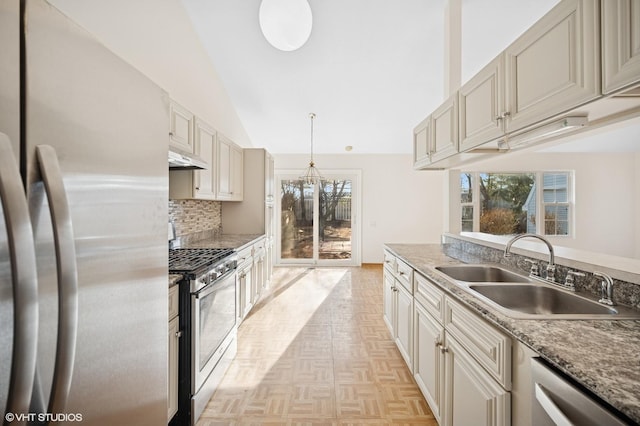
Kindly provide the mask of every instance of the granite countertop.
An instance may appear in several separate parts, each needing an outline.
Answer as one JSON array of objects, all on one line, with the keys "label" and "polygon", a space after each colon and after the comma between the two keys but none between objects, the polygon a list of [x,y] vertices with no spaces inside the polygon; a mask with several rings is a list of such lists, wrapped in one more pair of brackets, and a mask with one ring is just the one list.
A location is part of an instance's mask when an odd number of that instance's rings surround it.
[{"label": "granite countertop", "polygon": [[[388,249],[408,263],[416,270],[432,280],[451,295],[492,323],[528,346],[534,351],[634,421],[640,423],[640,321],[626,320],[527,320],[510,318],[466,292],[433,268],[438,265],[463,263],[444,254],[439,244],[384,244]],[[465,258],[465,262],[480,262],[480,259]]]}]

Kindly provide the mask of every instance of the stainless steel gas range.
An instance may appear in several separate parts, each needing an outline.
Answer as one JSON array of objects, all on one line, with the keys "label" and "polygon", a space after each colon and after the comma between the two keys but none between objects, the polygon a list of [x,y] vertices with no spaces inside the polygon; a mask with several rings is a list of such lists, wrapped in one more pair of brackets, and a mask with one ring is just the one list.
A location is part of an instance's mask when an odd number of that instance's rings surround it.
[{"label": "stainless steel gas range", "polygon": [[237,255],[233,249],[193,248],[169,249],[169,272],[173,274],[183,274],[183,280],[179,283],[180,307],[180,325],[183,337],[180,342],[179,357],[179,370],[178,411],[171,423],[176,425],[193,424],[197,421],[231,361],[235,355],[237,347],[236,339],[237,335],[236,279]]}]

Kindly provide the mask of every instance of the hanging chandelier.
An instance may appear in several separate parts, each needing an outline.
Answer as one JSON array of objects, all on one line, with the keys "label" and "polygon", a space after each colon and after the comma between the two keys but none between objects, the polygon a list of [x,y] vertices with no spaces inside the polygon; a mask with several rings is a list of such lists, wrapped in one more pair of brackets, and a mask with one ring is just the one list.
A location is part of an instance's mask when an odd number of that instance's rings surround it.
[{"label": "hanging chandelier", "polygon": [[315,166],[313,159],[313,122],[316,116],[314,113],[310,113],[309,115],[311,123],[311,143],[310,160],[309,165],[305,173],[301,176],[299,178],[309,185],[320,183],[320,181],[324,179],[320,174],[319,170]]}]

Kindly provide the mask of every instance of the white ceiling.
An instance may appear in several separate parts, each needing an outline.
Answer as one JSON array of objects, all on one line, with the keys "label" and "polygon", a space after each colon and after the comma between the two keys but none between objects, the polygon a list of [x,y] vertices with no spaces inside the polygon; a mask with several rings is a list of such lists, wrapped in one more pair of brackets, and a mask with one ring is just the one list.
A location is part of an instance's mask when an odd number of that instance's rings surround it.
[{"label": "white ceiling", "polygon": [[[353,153],[411,153],[412,128],[444,100],[443,78],[444,14],[446,0],[309,0],[313,15],[313,30],[307,43],[298,51],[284,52],[274,48],[263,38],[258,21],[259,0],[181,0],[221,79],[254,146],[263,146],[273,153],[308,153],[310,141],[309,112],[317,113],[314,125],[314,152],[319,153],[345,153],[345,146],[353,145]],[[474,74],[555,4],[558,0],[462,0],[462,76],[464,81]]]}]

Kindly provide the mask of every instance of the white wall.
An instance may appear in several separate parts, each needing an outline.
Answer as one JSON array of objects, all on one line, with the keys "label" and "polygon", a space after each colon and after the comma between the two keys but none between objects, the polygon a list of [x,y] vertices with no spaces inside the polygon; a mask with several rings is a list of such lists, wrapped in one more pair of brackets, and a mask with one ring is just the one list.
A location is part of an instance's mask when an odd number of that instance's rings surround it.
[{"label": "white wall", "polygon": [[169,93],[171,97],[243,147],[251,147],[251,142],[221,81],[206,54],[192,26],[187,14],[179,0],[50,0],[51,3],[97,38],[106,46],[143,73]]},{"label": "white wall", "polygon": [[[391,155],[369,155],[347,154],[343,155],[314,155],[314,161],[322,173],[335,169],[356,169],[362,172],[362,263],[383,263],[382,244],[387,243],[439,243],[443,227],[444,173],[439,171],[413,171],[412,166],[412,156],[403,154]],[[304,169],[308,165],[309,155],[292,155],[280,154],[274,156],[276,171],[284,169]]]},{"label": "white wall", "polygon": [[575,237],[550,237],[553,243],[560,246],[626,257],[638,257],[638,213],[640,189],[636,171],[639,165],[638,154],[630,153],[511,153],[505,158],[498,157],[471,165],[462,169],[472,171],[528,171],[551,170],[575,170]]}]

